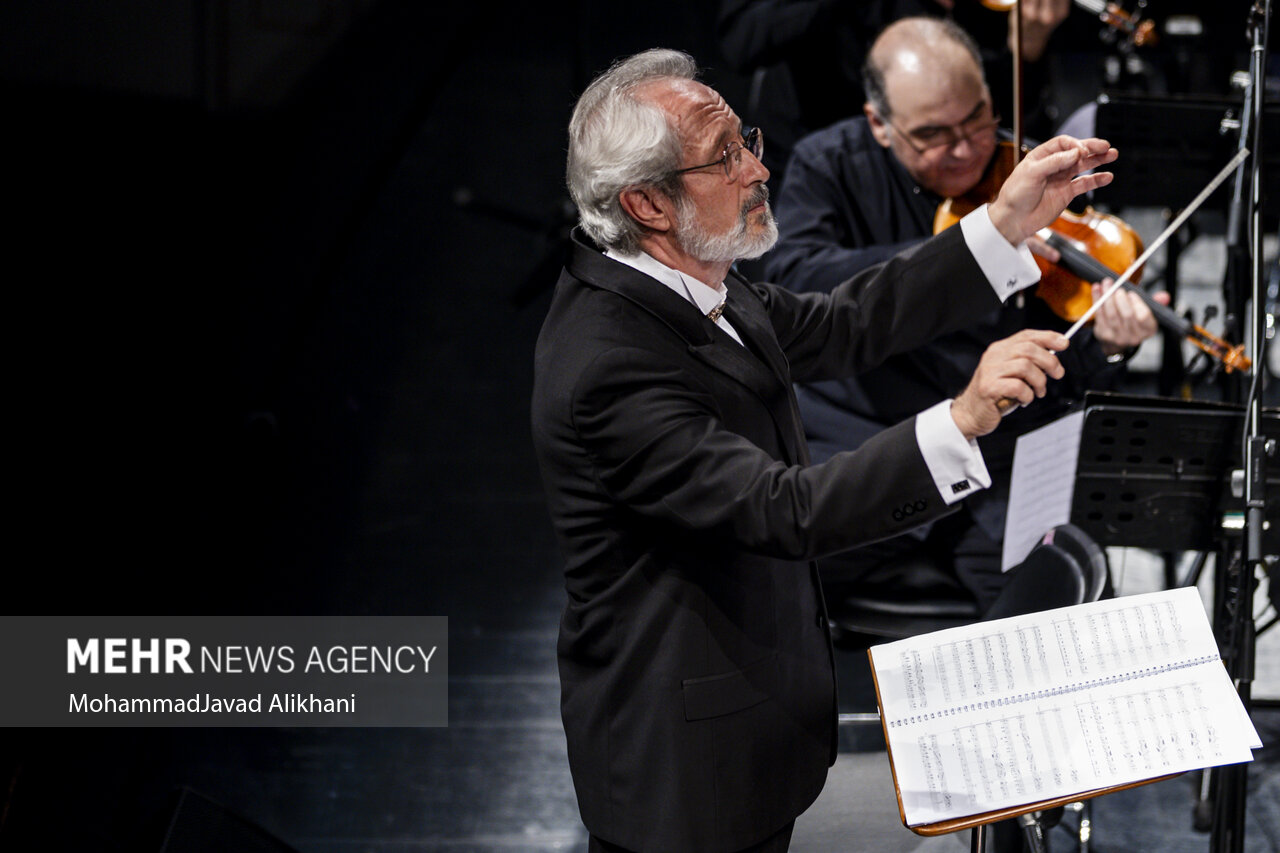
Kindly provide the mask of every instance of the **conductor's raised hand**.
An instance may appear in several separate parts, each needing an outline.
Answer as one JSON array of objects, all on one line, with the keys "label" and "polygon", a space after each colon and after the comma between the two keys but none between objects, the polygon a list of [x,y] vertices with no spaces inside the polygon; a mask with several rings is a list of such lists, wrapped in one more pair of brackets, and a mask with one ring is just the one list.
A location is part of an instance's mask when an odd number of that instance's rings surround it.
[{"label": "conductor's raised hand", "polygon": [[997,197],[990,205],[989,212],[992,223],[1009,242],[1016,245],[1057,219],[1070,201],[1080,194],[1109,184],[1113,176],[1108,172],[1094,172],[1082,174],[1115,160],[1119,153],[1104,140],[1093,138],[1080,140],[1065,135],[1056,137],[1030,151],[1015,168],[1003,184]]},{"label": "conductor's raised hand", "polygon": [[951,416],[963,435],[969,440],[989,433],[997,427],[1005,411],[1013,405],[1030,403],[1045,394],[1049,378],[1062,378],[1064,370],[1055,353],[1066,349],[1070,343],[1066,337],[1056,332],[1028,329],[993,343],[986,349],[966,389],[951,404]]}]

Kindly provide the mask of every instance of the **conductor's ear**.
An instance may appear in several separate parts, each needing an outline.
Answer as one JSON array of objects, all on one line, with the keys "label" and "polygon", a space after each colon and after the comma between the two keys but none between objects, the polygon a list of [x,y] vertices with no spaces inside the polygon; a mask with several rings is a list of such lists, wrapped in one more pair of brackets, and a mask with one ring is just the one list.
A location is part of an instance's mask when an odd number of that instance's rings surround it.
[{"label": "conductor's ear", "polygon": [[674,205],[668,196],[652,186],[636,185],[625,188],[620,192],[619,201],[624,211],[639,224],[650,231],[666,232],[674,228],[675,221],[674,212]]}]

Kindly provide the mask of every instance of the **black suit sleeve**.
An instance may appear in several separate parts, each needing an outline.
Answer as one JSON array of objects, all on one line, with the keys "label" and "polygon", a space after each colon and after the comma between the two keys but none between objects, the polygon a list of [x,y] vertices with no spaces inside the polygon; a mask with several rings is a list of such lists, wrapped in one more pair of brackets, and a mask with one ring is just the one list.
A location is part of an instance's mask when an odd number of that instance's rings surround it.
[{"label": "black suit sleeve", "polygon": [[967,247],[958,226],[931,238],[881,264],[863,270],[835,288],[830,295],[812,293],[796,294],[779,287],[758,287],[796,381],[811,381],[844,377],[870,369],[892,355],[907,352],[947,332],[959,329],[991,312],[1001,304]]},{"label": "black suit sleeve", "polygon": [[[914,439],[914,419],[889,429],[858,451],[840,454],[819,466],[786,465],[736,430],[742,412],[758,413],[758,400],[751,399],[735,412],[733,399],[696,383],[683,360],[657,358],[652,350],[616,348],[597,356],[578,380],[572,404],[573,428],[592,462],[595,477],[612,500],[638,515],[723,541],[724,546],[786,559],[812,558],[892,535],[949,512],[938,493]],[[894,511],[913,503],[914,513],[908,517]]]}]

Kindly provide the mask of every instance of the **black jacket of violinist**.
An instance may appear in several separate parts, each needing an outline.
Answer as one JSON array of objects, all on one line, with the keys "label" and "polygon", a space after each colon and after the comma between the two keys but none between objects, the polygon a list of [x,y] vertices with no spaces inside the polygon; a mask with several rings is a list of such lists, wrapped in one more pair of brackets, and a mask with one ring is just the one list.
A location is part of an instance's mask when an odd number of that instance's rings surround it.
[{"label": "black jacket of violinist", "polygon": [[[891,151],[876,142],[864,116],[838,123],[804,139],[795,147],[776,206],[780,240],[764,260],[767,278],[797,291],[828,290],[860,269],[876,264],[931,235],[934,212],[942,199],[917,184]],[[1059,417],[1089,388],[1110,388],[1118,380],[1121,367],[1108,361],[1088,327],[1076,335],[1070,348],[1059,355],[1066,370],[1064,379],[1051,382],[1048,396],[1008,415],[999,429],[979,441],[994,483],[990,489],[968,499],[963,510],[931,526],[827,560],[819,565],[827,584],[849,581],[887,562],[922,553],[955,572],[985,608],[1001,589],[1000,551],[1013,450],[1017,436]],[[809,444],[815,461],[859,446],[881,430],[962,390],[987,345],[1023,328],[1065,329],[1066,324],[1029,292],[1022,299],[1015,298],[974,325],[897,356],[856,378],[799,385],[797,393]]]}]

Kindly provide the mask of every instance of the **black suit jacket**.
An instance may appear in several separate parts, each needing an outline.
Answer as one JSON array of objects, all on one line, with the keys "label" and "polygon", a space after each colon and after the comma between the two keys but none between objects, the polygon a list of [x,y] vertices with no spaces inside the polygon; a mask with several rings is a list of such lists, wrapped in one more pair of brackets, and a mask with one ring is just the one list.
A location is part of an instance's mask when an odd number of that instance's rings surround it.
[{"label": "black suit jacket", "polygon": [[915,442],[913,419],[885,432],[859,450],[810,467],[791,381],[844,375],[989,311],[997,302],[956,228],[827,294],[797,294],[730,276],[726,314],[747,345],[743,348],[671,289],[576,239],[537,344],[533,401],[533,434],[555,529],[566,557],[566,603],[558,649],[569,760],[583,820],[591,833],[634,850],[731,851],[754,843],[796,817],[817,797],[835,753],[835,684],[825,612],[812,558],[901,531],[947,512]]}]

